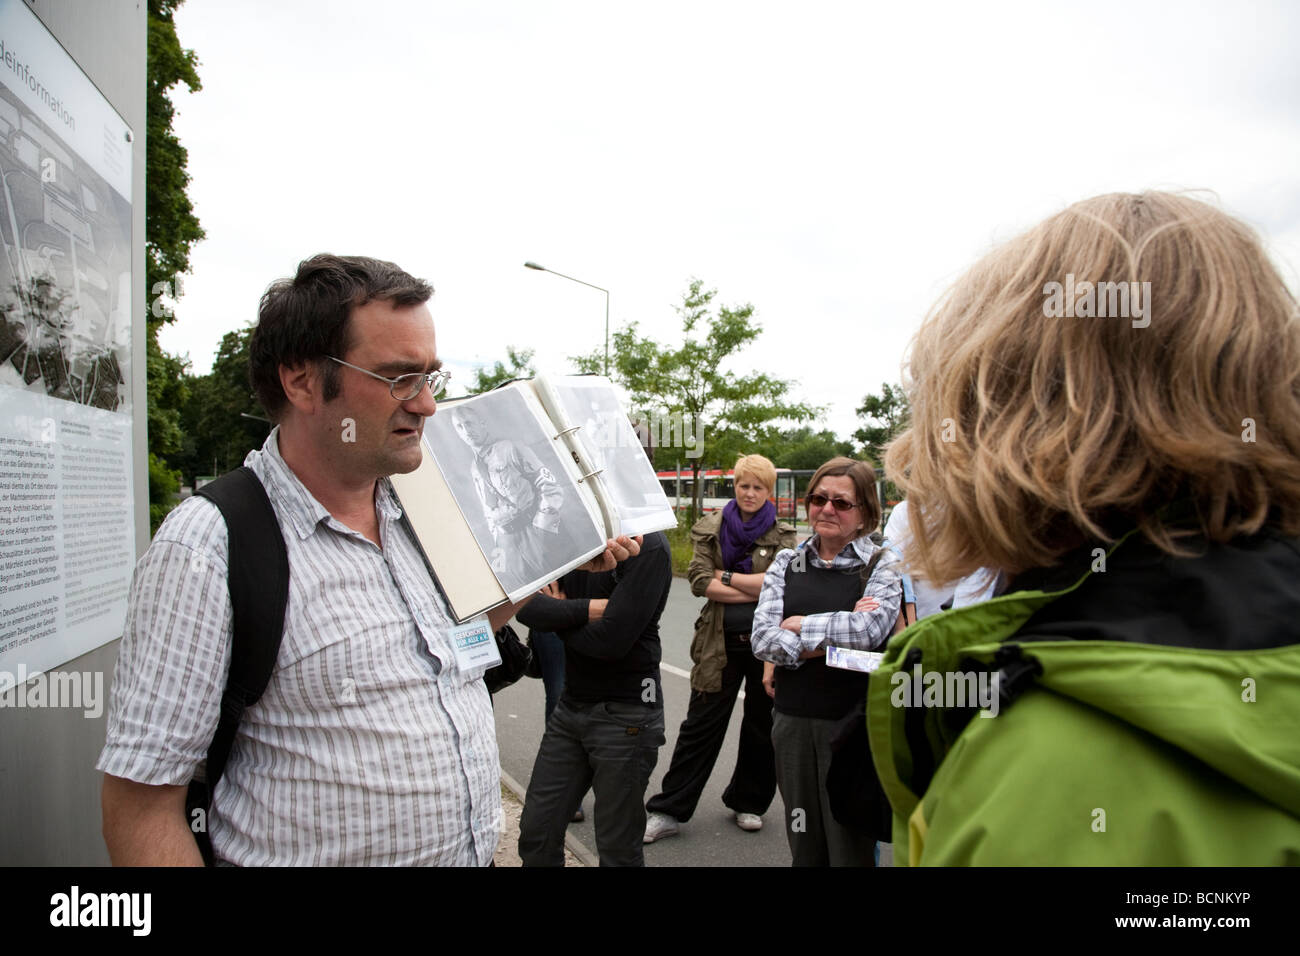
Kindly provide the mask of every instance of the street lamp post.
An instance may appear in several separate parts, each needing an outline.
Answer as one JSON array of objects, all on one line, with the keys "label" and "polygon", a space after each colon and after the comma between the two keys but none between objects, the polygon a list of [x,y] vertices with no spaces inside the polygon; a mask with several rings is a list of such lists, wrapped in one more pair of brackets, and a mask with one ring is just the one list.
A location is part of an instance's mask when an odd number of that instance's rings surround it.
[{"label": "street lamp post", "polygon": [[605,294],[605,339],[604,362],[604,373],[607,378],[609,374],[609,291],[604,288],[574,277],[557,272],[534,262],[530,261],[524,263],[525,267],[534,270],[548,272],[600,291]]}]

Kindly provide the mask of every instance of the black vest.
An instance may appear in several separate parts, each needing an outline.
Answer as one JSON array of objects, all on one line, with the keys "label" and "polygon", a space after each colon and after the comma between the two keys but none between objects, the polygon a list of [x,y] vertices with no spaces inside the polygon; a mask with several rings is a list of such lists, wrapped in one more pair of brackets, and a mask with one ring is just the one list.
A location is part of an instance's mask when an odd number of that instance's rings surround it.
[{"label": "black vest", "polygon": [[[824,656],[805,660],[798,669],[776,668],[775,711],[792,716],[839,720],[866,698],[869,674],[827,667]],[[843,570],[817,567],[805,560],[799,569],[794,562],[786,569],[783,617],[838,611],[850,611],[863,593],[862,568]]]}]

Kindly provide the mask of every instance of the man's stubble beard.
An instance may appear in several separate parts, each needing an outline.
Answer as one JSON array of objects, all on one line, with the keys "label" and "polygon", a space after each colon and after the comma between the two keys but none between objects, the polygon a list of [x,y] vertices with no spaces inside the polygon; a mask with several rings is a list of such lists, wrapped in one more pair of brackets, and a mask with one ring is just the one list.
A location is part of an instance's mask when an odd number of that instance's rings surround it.
[{"label": "man's stubble beard", "polygon": [[[427,419],[423,416],[410,416],[399,409],[383,423],[383,435],[372,449],[367,448],[366,436],[363,432],[361,422],[357,422],[356,442],[333,446],[337,451],[341,470],[352,473],[359,478],[379,480],[398,474],[406,474],[417,470],[423,462],[423,427]],[[340,422],[347,418],[358,419],[345,408],[343,394],[328,403],[336,409],[329,417]],[[389,443],[399,441],[393,428],[412,427],[418,429],[416,436],[403,440],[409,443],[406,447],[394,447]],[[331,444],[342,441],[337,430],[331,435],[329,427],[321,438]],[[416,424],[410,424],[409,418],[416,418]]]},{"label": "man's stubble beard", "polygon": [[[393,474],[406,474],[417,470],[423,462],[423,435],[422,430],[412,439],[404,439],[408,442],[413,442],[412,446],[393,449],[390,454],[385,448],[386,453],[384,457],[391,460],[391,469],[385,467],[385,473],[380,477],[389,477]],[[393,438],[393,433],[389,430],[388,436]]]}]

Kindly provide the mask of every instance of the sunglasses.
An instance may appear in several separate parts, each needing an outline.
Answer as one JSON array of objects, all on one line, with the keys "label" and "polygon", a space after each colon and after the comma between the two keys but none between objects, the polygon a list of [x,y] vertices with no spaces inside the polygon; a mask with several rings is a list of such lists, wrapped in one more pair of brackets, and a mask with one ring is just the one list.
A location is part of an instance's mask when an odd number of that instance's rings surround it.
[{"label": "sunglasses", "polygon": [[806,495],[806,502],[809,507],[823,508],[828,504],[832,505],[836,511],[841,513],[849,511],[857,507],[857,504],[842,498],[831,498],[818,493]]}]

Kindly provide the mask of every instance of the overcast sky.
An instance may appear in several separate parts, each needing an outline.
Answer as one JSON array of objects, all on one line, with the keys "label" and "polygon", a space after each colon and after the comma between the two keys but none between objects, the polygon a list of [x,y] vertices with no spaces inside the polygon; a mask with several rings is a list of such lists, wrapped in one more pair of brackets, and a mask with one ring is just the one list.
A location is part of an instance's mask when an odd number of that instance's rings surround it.
[{"label": "overcast sky", "polygon": [[829,408],[822,422],[847,437],[863,394],[897,379],[908,341],[934,301],[980,254],[1070,203],[1103,192],[1153,188],[1210,190],[1224,208],[1260,229],[1294,290],[1300,265],[1300,5],[1290,3],[919,4],[710,2],[468,2],[187,0],[175,18],[181,43],[200,57],[201,93],[176,92],[177,132],[189,152],[192,197],[208,238],[196,247],[177,321],[161,342],[206,373],[222,334],[254,320],[265,285],[318,251],[383,257],[432,282],[439,352],[462,384],[474,366],[504,358],[506,344],[535,348],[541,371],[569,372],[568,356],[603,344],[604,296],[580,285],[522,267],[527,259],[611,290],[611,326],[637,321],[644,335],[675,344],[681,329],[673,309],[692,277],[702,278],[724,304],[753,303],[763,334],[735,365],[797,380],[796,398]]}]

